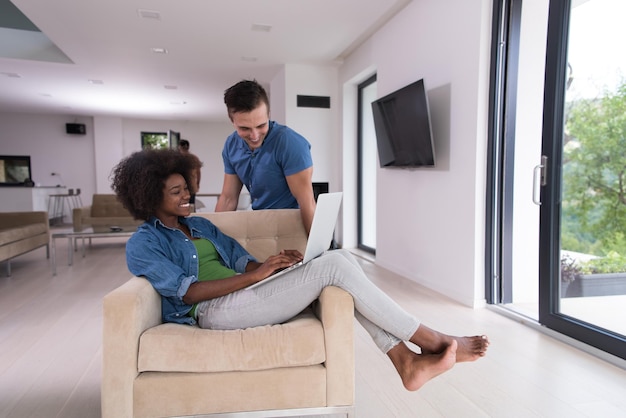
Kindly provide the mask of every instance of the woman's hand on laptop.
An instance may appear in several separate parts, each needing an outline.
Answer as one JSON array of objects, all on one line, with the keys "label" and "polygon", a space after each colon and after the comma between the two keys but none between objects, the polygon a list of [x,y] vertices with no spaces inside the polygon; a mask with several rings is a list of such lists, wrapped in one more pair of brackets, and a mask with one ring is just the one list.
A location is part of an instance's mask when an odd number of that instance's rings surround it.
[{"label": "woman's hand on laptop", "polygon": [[[248,266],[253,268],[254,272],[258,275],[260,281],[271,275],[275,272],[286,268],[298,262],[302,261],[303,256],[298,250],[283,250],[278,254],[268,257],[264,263],[249,263]],[[250,272],[252,269],[248,269]],[[253,267],[254,264],[256,268]]]},{"label": "woman's hand on laptop", "polygon": [[294,264],[303,260],[303,255],[297,250],[282,250],[279,254],[279,255],[283,255],[289,257],[292,261],[290,265]]}]

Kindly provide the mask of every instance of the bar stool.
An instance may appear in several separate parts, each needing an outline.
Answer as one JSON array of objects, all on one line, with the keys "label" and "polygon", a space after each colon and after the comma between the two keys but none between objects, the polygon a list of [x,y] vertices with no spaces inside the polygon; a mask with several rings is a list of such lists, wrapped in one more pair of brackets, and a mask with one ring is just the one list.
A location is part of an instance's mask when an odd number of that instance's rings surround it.
[{"label": "bar stool", "polygon": [[80,196],[80,189],[69,189],[67,194],[53,194],[49,195],[48,209],[50,225],[59,225],[64,223],[65,209],[65,202],[67,202],[68,209],[71,215],[73,209],[77,207],[82,207],[82,200]]},{"label": "bar stool", "polygon": [[68,192],[72,200],[72,205],[71,209],[83,207],[81,196],[80,198],[81,191],[80,187],[79,189],[78,187],[74,192],[74,189],[69,189]]}]

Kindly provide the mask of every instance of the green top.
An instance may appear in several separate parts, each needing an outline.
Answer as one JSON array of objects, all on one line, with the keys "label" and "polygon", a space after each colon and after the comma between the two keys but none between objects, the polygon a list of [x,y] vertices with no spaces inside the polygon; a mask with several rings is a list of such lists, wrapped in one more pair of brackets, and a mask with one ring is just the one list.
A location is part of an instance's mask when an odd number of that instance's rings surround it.
[{"label": "green top", "polygon": [[[234,270],[228,268],[223,265],[213,243],[206,239],[198,239],[192,241],[196,248],[198,255],[198,261],[199,265],[198,272],[198,281],[203,281],[218,280],[231,277],[237,274]],[[195,304],[189,313],[189,315],[195,318],[196,312],[197,304]]]}]

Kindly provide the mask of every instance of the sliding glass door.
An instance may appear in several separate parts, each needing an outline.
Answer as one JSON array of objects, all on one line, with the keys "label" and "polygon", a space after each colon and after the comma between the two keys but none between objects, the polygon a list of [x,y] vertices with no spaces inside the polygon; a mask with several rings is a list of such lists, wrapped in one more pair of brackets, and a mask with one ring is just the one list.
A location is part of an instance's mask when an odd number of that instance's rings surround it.
[{"label": "sliding glass door", "polygon": [[557,331],[622,358],[626,357],[626,275],[626,189],[626,55],[622,52],[626,31],[621,21],[626,14],[626,0],[552,0],[548,2],[523,2],[519,0],[496,0],[494,4],[494,16],[490,147],[487,249],[487,300]]},{"label": "sliding glass door", "polygon": [[620,357],[626,358],[626,224],[626,58],[623,52],[623,42],[626,38],[623,18],[626,14],[626,2],[619,0],[597,0],[579,1],[551,1],[549,17],[544,108],[543,159],[543,179],[540,216],[540,322],[554,329]]}]

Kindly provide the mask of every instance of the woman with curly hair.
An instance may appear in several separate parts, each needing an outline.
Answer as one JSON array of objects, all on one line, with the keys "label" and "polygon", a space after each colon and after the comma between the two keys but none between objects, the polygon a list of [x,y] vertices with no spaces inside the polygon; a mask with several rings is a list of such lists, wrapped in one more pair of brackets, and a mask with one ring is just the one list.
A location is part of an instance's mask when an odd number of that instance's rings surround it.
[{"label": "woman with curly hair", "polygon": [[[318,298],[325,286],[337,286],[351,294],[355,304],[355,316],[368,332],[376,344],[390,358],[407,390],[416,390],[432,378],[452,368],[456,362],[473,361],[485,355],[489,342],[485,336],[453,337],[428,328],[403,309],[370,281],[351,254],[344,250],[333,250],[313,260],[304,268],[285,273],[280,280],[269,281],[251,289],[245,288],[266,278],[278,269],[287,267],[303,259],[299,251],[286,249],[262,262],[258,261],[232,238],[224,234],[206,218],[190,216],[189,201],[190,160],[187,155],[171,150],[144,150],[133,154],[121,161],[113,170],[113,188],[121,201],[134,217],[145,221],[127,242],[126,253],[128,268],[134,275],[145,277],[162,297],[163,321],[191,324],[210,329],[238,329],[285,322],[296,315]],[[421,353],[413,352],[407,342],[420,347]]]}]

